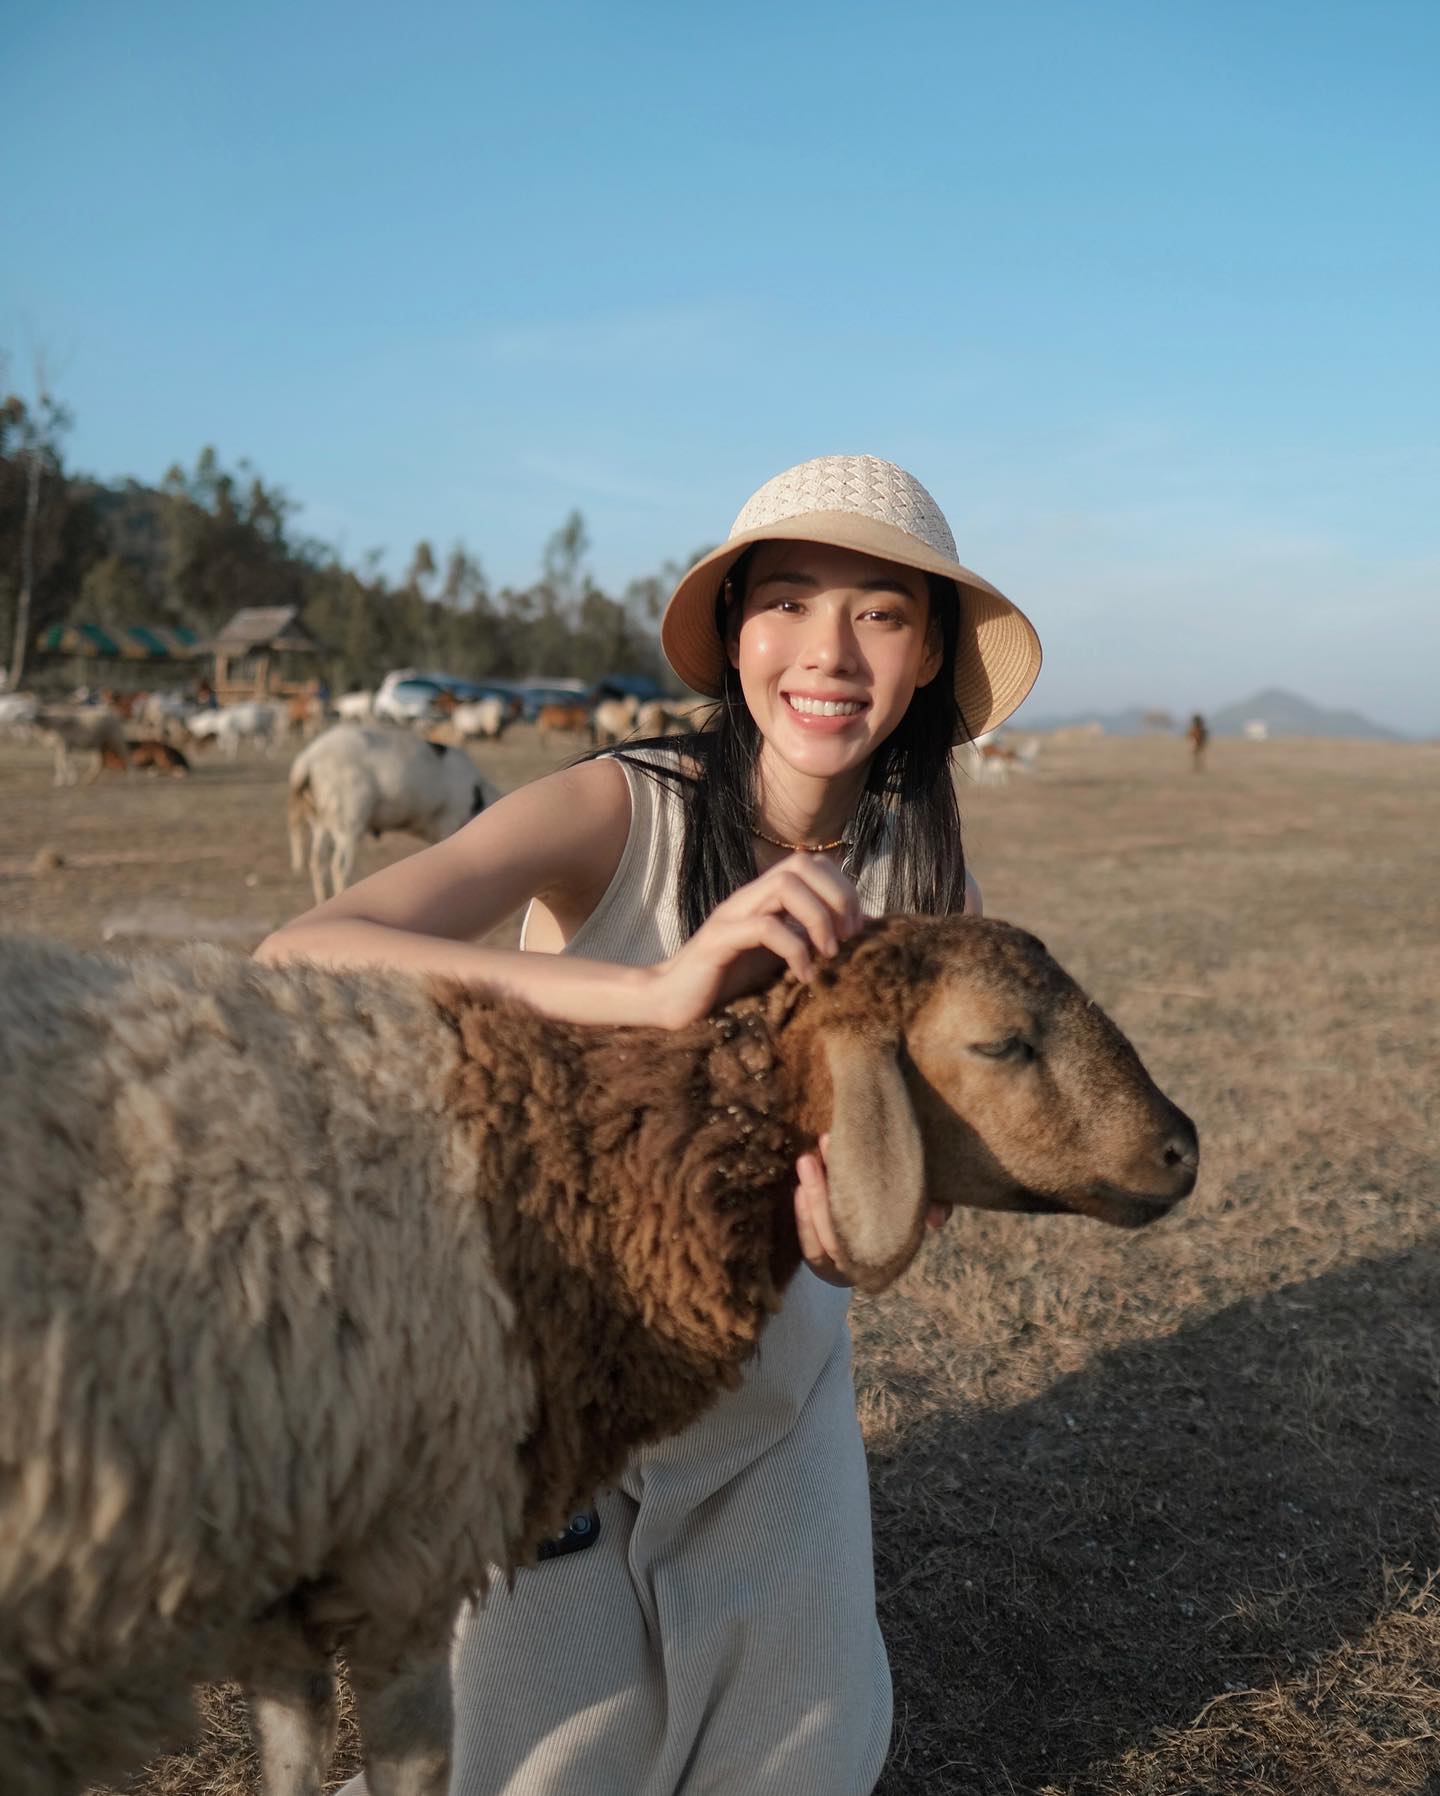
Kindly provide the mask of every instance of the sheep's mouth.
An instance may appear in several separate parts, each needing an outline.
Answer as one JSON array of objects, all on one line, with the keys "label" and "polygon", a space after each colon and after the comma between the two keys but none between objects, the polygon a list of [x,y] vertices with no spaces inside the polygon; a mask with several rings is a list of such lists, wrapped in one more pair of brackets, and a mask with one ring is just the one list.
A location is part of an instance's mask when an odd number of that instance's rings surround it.
[{"label": "sheep's mouth", "polygon": [[1153,1194],[1127,1190],[1107,1183],[1061,1196],[1026,1189],[1016,1192],[1009,1207],[1027,1213],[1081,1215],[1108,1225],[1128,1229],[1137,1229],[1162,1219],[1188,1192]]},{"label": "sheep's mouth", "polygon": [[1113,1226],[1131,1229],[1140,1228],[1162,1219],[1189,1191],[1173,1191],[1162,1194],[1139,1192],[1108,1184],[1101,1184],[1067,1201],[1065,1207]]}]

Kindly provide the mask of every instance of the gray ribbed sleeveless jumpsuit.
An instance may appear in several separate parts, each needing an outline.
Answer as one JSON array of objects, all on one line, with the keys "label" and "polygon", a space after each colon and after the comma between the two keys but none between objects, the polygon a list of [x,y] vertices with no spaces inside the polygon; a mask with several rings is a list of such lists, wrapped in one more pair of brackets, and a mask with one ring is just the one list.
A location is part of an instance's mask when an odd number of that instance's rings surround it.
[{"label": "gray ribbed sleeveless jumpsuit", "polygon": [[[680,1435],[637,1454],[614,1489],[596,1494],[602,1532],[596,1545],[518,1573],[512,1594],[497,1583],[484,1606],[463,1618],[454,1657],[456,1738],[453,1796],[864,1796],[879,1778],[892,1722],[889,1670],[875,1612],[867,1475],[851,1380],[846,1291],[830,1287],[801,1267],[739,1388]],[[683,938],[675,891],[684,801],[678,791],[622,763],[631,792],[632,822],[620,864],[601,902],[564,951],[627,964],[650,964],[676,952]],[[883,909],[884,861],[859,882],[868,909]]]}]

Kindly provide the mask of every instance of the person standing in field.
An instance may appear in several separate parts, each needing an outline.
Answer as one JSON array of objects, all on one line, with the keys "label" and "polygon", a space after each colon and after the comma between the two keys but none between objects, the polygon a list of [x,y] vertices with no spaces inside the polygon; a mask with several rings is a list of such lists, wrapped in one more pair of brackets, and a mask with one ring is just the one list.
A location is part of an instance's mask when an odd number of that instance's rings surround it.
[{"label": "person standing in field", "polygon": [[[683,682],[718,702],[709,728],[594,755],[510,794],[451,837],[323,903],[263,943],[261,957],[412,968],[503,988],[550,1014],[582,1022],[684,1026],[786,967],[804,979],[873,913],[979,911],[979,893],[966,872],[950,759],[955,743],[997,728],[1024,699],[1040,667],[1038,638],[1018,608],[959,562],[946,519],[917,479],[873,456],[828,456],[767,481],[742,509],[727,540],[681,579],[662,619],[662,647]],[[740,1387],[681,1435],[644,1450],[544,1559],[463,1619],[455,1650],[455,1796],[671,1796],[680,1791],[758,1796],[865,1796],[883,1766],[892,1721],[889,1670],[876,1617],[867,1477],[851,1378],[846,1285],[836,1264],[822,1146],[796,1164],[795,1221],[805,1260]],[[519,952],[476,944],[528,901]]]},{"label": "person standing in field", "polygon": [[1190,746],[1192,771],[1199,772],[1203,770],[1205,753],[1209,738],[1209,732],[1202,715],[1198,713],[1192,715],[1186,738]]}]

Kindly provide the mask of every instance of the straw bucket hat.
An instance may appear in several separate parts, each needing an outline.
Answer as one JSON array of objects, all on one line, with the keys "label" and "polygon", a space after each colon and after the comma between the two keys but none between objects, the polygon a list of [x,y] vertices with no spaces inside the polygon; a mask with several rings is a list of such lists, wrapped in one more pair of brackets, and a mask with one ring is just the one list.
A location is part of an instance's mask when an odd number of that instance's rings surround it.
[{"label": "straw bucket hat", "polygon": [[958,562],[953,534],[935,501],[917,479],[894,464],[869,456],[825,456],[801,463],[767,481],[743,506],[724,544],[700,559],[677,584],[661,623],[661,644],[673,670],[694,690],[715,697],[722,692],[728,655],[717,624],[716,602],[729,570],[747,546],[767,540],[796,540],[857,550],[954,581],[960,596],[961,617],[955,669],[955,695],[968,733],[976,737],[996,728],[1019,706],[1036,679],[1042,659],[1038,635],[1024,614],[987,581]]}]

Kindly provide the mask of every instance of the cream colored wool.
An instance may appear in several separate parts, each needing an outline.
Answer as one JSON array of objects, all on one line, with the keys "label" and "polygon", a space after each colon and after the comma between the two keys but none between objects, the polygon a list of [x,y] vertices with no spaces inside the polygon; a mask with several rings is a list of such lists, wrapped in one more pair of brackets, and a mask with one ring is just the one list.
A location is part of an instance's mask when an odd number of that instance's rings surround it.
[{"label": "cream colored wool", "polygon": [[495,1279],[468,1136],[447,1125],[441,1095],[457,1059],[454,1036],[417,984],[291,968],[277,974],[212,950],[132,964],[9,942],[0,957],[0,1494],[0,1783],[8,1796],[55,1792],[135,1764],[190,1728],[189,1683],[248,1671],[244,1622],[322,1572],[334,1589],[317,1607],[370,1613],[351,1649],[388,1667],[410,1644],[444,1638],[457,1604],[517,1534],[523,1494],[516,1451],[534,1412],[534,1377],[507,1349],[511,1304]]}]

